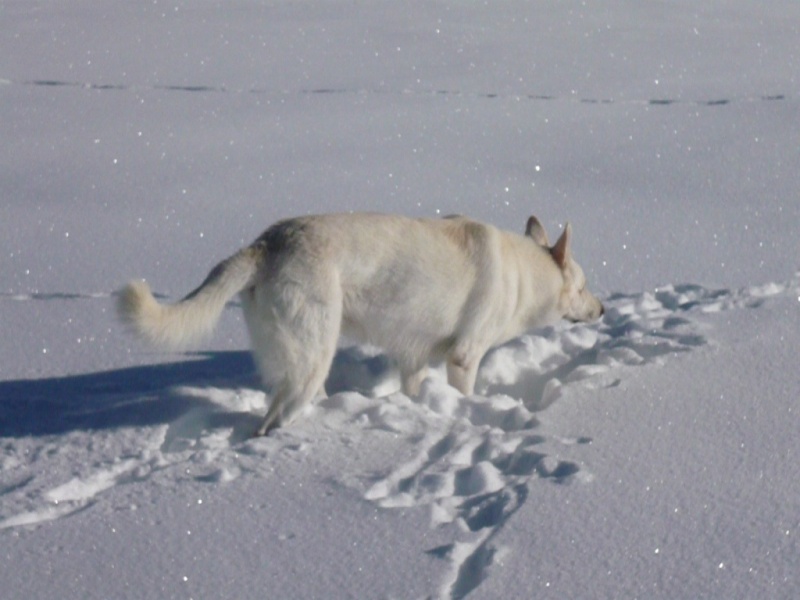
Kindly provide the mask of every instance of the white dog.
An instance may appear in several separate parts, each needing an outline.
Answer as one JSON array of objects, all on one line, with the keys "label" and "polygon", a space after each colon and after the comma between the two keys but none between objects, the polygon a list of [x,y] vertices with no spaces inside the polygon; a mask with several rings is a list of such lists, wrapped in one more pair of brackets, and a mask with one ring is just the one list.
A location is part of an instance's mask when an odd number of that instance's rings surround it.
[{"label": "white dog", "polygon": [[459,216],[436,220],[372,214],[345,214],[300,217],[276,223],[250,245],[216,266],[199,288],[174,305],[160,305],[143,282],[131,282],[119,295],[119,313],[138,335],[157,345],[174,348],[186,347],[211,331],[227,301],[239,292],[257,366],[266,384],[271,386],[275,397],[258,432],[259,436],[287,423],[324,388],[340,334],[384,348],[399,366],[404,393],[416,396],[431,360],[446,359],[448,382],[465,395],[472,394],[480,360],[489,349],[532,328],[553,323],[562,318],[577,322],[597,319],[605,312],[600,301],[586,290],[584,273],[571,256],[569,223],[551,248],[541,223],[533,216],[528,220],[525,237]]}]

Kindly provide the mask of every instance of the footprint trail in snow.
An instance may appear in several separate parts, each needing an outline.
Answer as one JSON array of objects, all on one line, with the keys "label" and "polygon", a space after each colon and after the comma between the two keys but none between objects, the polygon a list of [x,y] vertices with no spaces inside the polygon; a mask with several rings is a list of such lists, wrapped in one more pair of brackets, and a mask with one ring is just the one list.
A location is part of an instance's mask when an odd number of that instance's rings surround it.
[{"label": "footprint trail in snow", "polygon": [[578,462],[557,458],[566,447],[592,443],[588,438],[569,439],[547,433],[539,425],[535,413],[553,404],[574,384],[594,389],[619,385],[626,368],[663,362],[676,353],[687,352],[708,342],[693,314],[710,313],[739,308],[757,308],[769,297],[788,292],[796,294],[797,282],[788,285],[774,284],[737,291],[711,290],[695,285],[667,286],[653,293],[613,295],[605,301],[607,312],[601,324],[560,327],[521,337],[489,353],[482,366],[478,385],[484,394],[465,398],[441,381],[428,380],[417,402],[437,416],[428,420],[429,433],[418,445],[421,449],[415,458],[378,476],[368,485],[364,496],[384,507],[429,506],[433,525],[456,522],[462,532],[461,538],[448,547],[434,549],[430,552],[449,561],[451,570],[439,595],[450,598],[462,598],[479,586],[502,551],[493,540],[525,501],[533,481],[563,485],[589,483],[593,475]]}]

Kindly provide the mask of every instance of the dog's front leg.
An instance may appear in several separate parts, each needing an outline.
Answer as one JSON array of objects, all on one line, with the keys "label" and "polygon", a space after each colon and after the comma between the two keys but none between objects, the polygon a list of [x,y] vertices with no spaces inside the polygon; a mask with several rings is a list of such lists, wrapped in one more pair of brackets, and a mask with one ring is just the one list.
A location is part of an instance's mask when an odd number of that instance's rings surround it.
[{"label": "dog's front leg", "polygon": [[454,353],[447,361],[447,371],[448,383],[466,396],[473,394],[478,369],[483,353],[470,352],[469,354]]},{"label": "dog's front leg", "polygon": [[420,391],[422,382],[427,378],[428,370],[427,365],[420,368],[405,368],[401,367],[401,384],[403,393],[410,397],[414,397],[418,395]]}]

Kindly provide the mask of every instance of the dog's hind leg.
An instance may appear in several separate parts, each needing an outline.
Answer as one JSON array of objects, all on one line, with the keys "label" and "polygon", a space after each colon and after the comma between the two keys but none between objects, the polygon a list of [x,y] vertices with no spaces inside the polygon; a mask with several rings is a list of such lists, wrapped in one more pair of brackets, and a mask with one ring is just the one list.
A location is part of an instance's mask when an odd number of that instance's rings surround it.
[{"label": "dog's hind leg", "polygon": [[255,434],[257,436],[262,436],[266,435],[273,429],[279,427],[283,424],[283,412],[282,410],[286,403],[285,398],[287,395],[287,387],[281,387],[274,395],[272,402],[266,415]]},{"label": "dog's hind leg", "polygon": [[333,341],[309,350],[309,354],[305,358],[307,362],[285,365],[284,377],[273,387],[275,392],[269,409],[263,421],[256,434],[260,436],[265,435],[274,428],[289,424],[300,413],[304,407],[318,396],[320,392],[324,393],[324,383],[329,371],[336,348],[336,337]]},{"label": "dog's hind leg", "polygon": [[341,325],[342,301],[337,286],[332,285],[324,295],[316,294],[309,299],[306,286],[287,286],[282,287],[280,297],[270,294],[243,303],[253,346],[254,359],[265,382],[275,391],[271,405],[256,435],[264,435],[275,428],[290,423],[322,390],[333,360]]},{"label": "dog's hind leg", "polygon": [[[315,398],[320,387],[318,377],[313,377],[304,383],[296,387],[287,382],[280,386],[275,395],[268,411],[261,425],[255,434],[258,436],[264,436],[274,429],[289,424],[302,410],[305,406]],[[326,376],[327,372],[323,372],[322,379]]]}]

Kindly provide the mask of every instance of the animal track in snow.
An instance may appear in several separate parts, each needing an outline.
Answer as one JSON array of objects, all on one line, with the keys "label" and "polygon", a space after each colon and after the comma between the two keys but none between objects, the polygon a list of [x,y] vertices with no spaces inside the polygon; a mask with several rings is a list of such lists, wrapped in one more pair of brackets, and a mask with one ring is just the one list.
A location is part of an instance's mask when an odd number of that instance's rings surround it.
[{"label": "animal track in snow", "polygon": [[507,93],[468,91],[453,89],[430,89],[408,88],[401,89],[381,88],[366,89],[362,88],[314,88],[294,90],[281,90],[262,88],[235,88],[211,84],[172,84],[150,85],[96,83],[64,80],[14,80],[0,77],[0,84],[8,85],[56,88],[75,88],[103,92],[141,92],[145,91],[173,93],[208,94],[244,94],[278,96],[376,95],[454,97],[476,98],[485,100],[512,99],[518,101],[547,102],[566,102],[577,104],[605,106],[623,104],[656,107],[667,107],[675,105],[691,105],[714,108],[741,103],[770,102],[788,102],[797,101],[795,96],[774,93],[748,96],[696,99],[666,98],[662,97],[631,99],[619,99],[595,97],[581,97],[572,95],[560,96],[531,92]]},{"label": "animal track in snow", "polygon": [[591,388],[610,387],[620,382],[627,367],[660,363],[676,353],[687,352],[708,342],[693,314],[759,306],[766,298],[785,292],[790,286],[775,284],[736,291],[710,290],[697,285],[666,286],[653,293],[616,294],[606,300],[606,316],[600,324],[550,328],[536,335],[525,335],[491,352],[483,362],[479,377],[480,395],[464,398],[440,379],[426,381],[417,403],[443,418],[436,429],[419,442],[420,452],[411,460],[370,479],[364,497],[384,507],[428,506],[433,526],[456,522],[463,532],[462,539],[448,547],[434,549],[428,552],[450,562],[450,574],[440,592],[442,597],[461,598],[473,591],[486,577],[500,549],[494,539],[527,498],[528,487],[538,480],[560,484],[589,483],[593,476],[579,463],[557,457],[569,446],[592,442],[586,438],[568,440],[543,432],[535,413],[555,403],[570,386],[579,385]]}]

